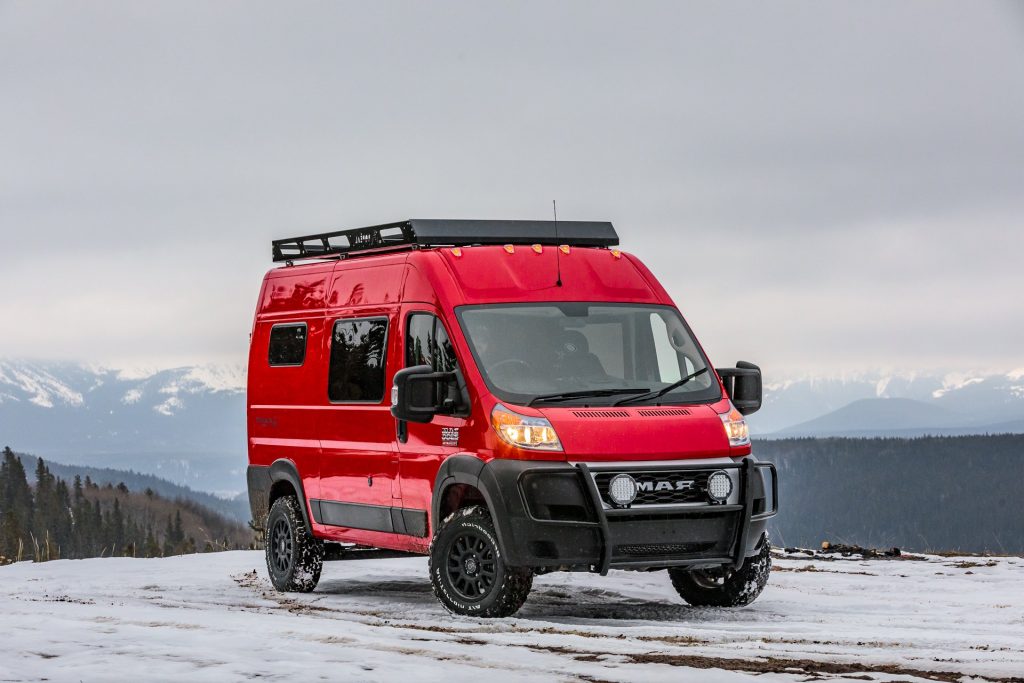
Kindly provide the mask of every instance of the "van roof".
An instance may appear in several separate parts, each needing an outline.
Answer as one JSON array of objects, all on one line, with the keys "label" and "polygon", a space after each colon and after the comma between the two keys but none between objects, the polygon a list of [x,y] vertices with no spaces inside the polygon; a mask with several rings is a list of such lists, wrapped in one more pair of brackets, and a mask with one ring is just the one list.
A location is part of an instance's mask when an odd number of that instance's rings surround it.
[{"label": "van roof", "polygon": [[619,240],[611,222],[429,219],[410,219],[405,221],[280,239],[272,242],[273,261],[277,262],[361,252],[373,252],[429,246],[459,246],[515,244],[532,244],[609,247],[618,245]]}]

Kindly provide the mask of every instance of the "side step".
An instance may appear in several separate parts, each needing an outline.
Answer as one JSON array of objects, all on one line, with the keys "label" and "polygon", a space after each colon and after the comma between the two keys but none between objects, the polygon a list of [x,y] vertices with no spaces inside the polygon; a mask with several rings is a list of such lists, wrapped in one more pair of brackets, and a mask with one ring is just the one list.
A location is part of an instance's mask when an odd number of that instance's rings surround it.
[{"label": "side step", "polygon": [[325,543],[325,550],[324,561],[332,561],[372,559],[391,559],[402,558],[425,557],[421,554],[355,545],[346,545],[338,543]]}]

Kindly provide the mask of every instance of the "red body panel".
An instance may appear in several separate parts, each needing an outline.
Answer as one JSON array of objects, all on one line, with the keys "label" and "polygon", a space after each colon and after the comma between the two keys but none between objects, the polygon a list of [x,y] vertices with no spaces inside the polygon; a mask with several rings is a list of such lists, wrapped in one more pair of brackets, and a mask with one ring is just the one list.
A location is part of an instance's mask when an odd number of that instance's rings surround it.
[{"label": "red body panel", "polygon": [[[562,301],[612,302],[675,305],[651,273],[635,257],[604,249],[575,247],[559,257],[562,286],[556,284],[556,249],[517,245],[511,253],[499,246],[427,249],[278,268],[266,275],[254,322],[249,361],[248,424],[250,465],[269,465],[280,458],[294,462],[308,498],[419,511],[430,511],[436,475],[445,458],[459,452],[484,459],[500,458],[583,461],[673,460],[750,454],[750,447],[730,448],[718,414],[729,410],[727,398],[713,404],[655,408],[642,406],[614,408],[545,407],[541,410],[514,405],[518,413],[548,417],[563,444],[563,452],[530,451],[506,445],[492,430],[489,416],[498,399],[491,394],[475,364],[455,314],[455,307],[467,304]],[[407,442],[398,443],[395,420],[389,412],[393,374],[404,365],[406,318],[413,311],[434,313],[446,329],[467,382],[471,406],[469,417],[438,416],[429,424],[408,424]],[[328,400],[327,379],[332,329],[338,319],[383,316],[389,318],[384,398],[380,402],[333,404]],[[268,339],[273,324],[304,321],[309,327],[305,363],[295,367],[268,367]],[[327,539],[425,553],[430,538],[312,524],[316,535]],[[444,428],[457,428],[457,445],[441,438]],[[609,412],[598,420],[579,413]],[[427,519],[430,531],[439,520]]]}]

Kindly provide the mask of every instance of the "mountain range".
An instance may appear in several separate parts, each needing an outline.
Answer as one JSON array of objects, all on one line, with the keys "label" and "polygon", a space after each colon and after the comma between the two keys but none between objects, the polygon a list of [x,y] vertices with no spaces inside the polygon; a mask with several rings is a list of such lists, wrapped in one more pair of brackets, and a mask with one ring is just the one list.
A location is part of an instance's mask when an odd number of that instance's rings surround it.
[{"label": "mountain range", "polygon": [[30,453],[65,464],[113,468],[151,474],[181,485],[230,497],[245,489],[246,455],[244,369],[240,366],[199,366],[153,371],[127,371],[76,363],[13,361],[0,361],[0,445],[9,445],[16,451]]},{"label": "mountain range", "polygon": [[[245,371],[243,366],[207,365],[158,370],[122,370],[78,363],[0,360],[0,444],[65,464],[122,469],[152,475],[195,489],[230,497],[244,491],[246,458],[245,411]],[[748,419],[755,438],[818,436],[901,436],[1024,433],[1024,368],[1005,373],[866,373],[833,377],[806,377],[766,383],[764,406]]]},{"label": "mountain range", "polygon": [[1024,368],[1002,373],[866,373],[832,377],[807,377],[766,384],[763,408],[749,418],[752,432],[757,436],[775,437],[828,436],[888,436],[957,435],[1024,432]]}]

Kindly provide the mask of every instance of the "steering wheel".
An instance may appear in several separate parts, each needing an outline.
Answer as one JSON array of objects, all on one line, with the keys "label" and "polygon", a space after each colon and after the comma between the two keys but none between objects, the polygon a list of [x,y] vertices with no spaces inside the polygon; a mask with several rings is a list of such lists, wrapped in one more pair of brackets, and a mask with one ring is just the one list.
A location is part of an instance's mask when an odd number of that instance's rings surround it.
[{"label": "steering wheel", "polygon": [[532,372],[533,369],[531,365],[524,360],[513,358],[500,361],[491,366],[490,371],[491,373],[497,372],[504,367],[510,369],[514,366],[522,366],[522,368],[528,372]]}]

